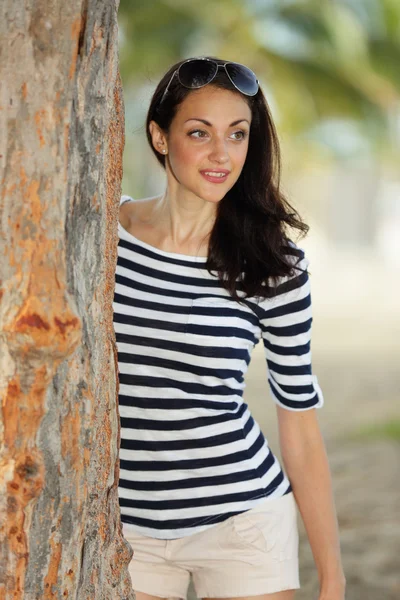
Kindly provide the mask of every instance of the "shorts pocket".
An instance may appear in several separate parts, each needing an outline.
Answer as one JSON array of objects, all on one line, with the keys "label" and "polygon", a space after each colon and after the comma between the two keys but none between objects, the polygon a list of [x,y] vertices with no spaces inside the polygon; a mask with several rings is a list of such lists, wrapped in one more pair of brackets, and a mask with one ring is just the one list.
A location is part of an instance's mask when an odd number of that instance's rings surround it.
[{"label": "shorts pocket", "polygon": [[277,511],[269,511],[252,513],[251,510],[233,517],[231,525],[233,535],[237,542],[253,550],[257,550],[267,554],[272,558],[278,560],[280,559],[280,536],[284,515]]},{"label": "shorts pocket", "polygon": [[280,534],[280,549],[279,558],[281,561],[294,559],[298,555],[299,547],[299,533],[297,521],[297,505],[293,493],[292,492],[282,497],[285,503],[282,513],[282,528]]}]

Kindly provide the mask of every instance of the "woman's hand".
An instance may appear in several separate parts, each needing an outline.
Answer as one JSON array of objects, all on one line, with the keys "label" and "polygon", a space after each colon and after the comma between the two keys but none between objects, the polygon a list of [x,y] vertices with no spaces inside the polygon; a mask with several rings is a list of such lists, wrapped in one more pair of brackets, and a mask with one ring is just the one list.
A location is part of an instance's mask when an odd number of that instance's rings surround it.
[{"label": "woman's hand", "polygon": [[345,588],[346,584],[344,576],[336,581],[332,581],[325,585],[321,586],[320,592],[318,600],[345,600]]}]

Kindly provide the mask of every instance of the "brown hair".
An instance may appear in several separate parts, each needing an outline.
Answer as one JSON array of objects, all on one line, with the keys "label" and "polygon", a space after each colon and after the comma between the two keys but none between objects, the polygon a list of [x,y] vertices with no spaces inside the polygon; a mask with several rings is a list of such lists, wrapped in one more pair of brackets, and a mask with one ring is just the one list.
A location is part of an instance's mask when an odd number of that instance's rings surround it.
[{"label": "brown hair", "polygon": [[[249,297],[269,297],[274,294],[279,278],[293,274],[294,263],[298,262],[304,253],[287,237],[286,230],[292,228],[299,230],[303,237],[310,227],[302,221],[298,213],[288,202],[280,190],[280,149],[276,131],[265,96],[260,88],[255,96],[241,95],[249,105],[252,114],[247,157],[239,178],[218,204],[216,218],[209,240],[209,251],[206,268],[217,273],[223,285],[235,299],[240,300],[236,289],[240,289]],[[165,157],[154,149],[148,125],[153,119],[166,134],[181,102],[193,91],[181,85],[175,75],[160,107],[160,100],[173,73],[184,60],[171,67],[161,79],[151,99],[146,121],[146,130],[149,143],[159,163],[165,168]],[[232,84],[223,69],[218,69],[218,73],[210,85],[240,93]],[[221,64],[227,61],[213,57],[207,57]]]}]

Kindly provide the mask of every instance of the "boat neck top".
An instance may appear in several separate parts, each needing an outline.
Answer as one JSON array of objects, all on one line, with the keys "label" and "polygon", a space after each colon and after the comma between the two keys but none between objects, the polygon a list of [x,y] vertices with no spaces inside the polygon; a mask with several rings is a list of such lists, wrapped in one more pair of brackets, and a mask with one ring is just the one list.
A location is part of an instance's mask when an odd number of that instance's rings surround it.
[{"label": "boat neck top", "polygon": [[[234,300],[216,277],[205,268],[206,258],[163,251],[133,236],[119,222],[113,317],[118,355],[119,401],[121,429],[119,495],[122,522],[127,529],[158,539],[178,539],[213,526],[236,514],[249,510],[267,498],[281,497],[292,490],[291,483],[243,399],[245,377],[253,348],[262,340],[264,348],[269,395],[278,406],[294,411],[323,407],[323,395],[311,367],[311,301],[308,262],[303,250],[292,242],[293,257],[299,268],[292,276],[281,278],[273,298],[246,298],[243,304]],[[122,196],[121,202],[134,200],[129,196]]]}]

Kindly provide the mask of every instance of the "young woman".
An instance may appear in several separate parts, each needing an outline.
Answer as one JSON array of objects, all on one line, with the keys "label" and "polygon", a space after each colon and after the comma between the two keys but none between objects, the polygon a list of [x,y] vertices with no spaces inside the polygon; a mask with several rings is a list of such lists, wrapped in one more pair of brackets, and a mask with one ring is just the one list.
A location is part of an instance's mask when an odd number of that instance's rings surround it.
[{"label": "young woman", "polygon": [[[254,73],[243,65],[210,57],[189,59],[173,66],[160,81],[151,100],[146,123],[149,145],[167,174],[167,187],[162,195],[137,201],[126,195],[121,199],[114,311],[114,322],[118,352],[121,435],[119,495],[124,535],[135,551],[129,569],[137,599],[185,598],[191,574],[198,598],[235,598],[267,600],[292,600],[299,584],[297,506],[305,524],[320,580],[320,600],[343,600],[345,586],[328,462],[315,410],[323,405],[323,396],[311,367],[310,334],[312,319],[307,257],[290,237],[288,229],[309,230],[279,191],[279,144],[267,104]],[[264,347],[271,393],[277,409],[283,470],[243,399],[244,377],[252,350],[261,339]]]}]

